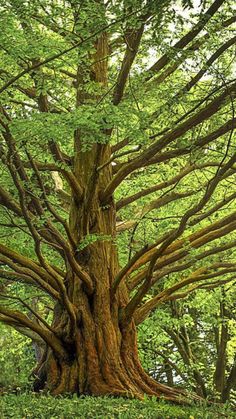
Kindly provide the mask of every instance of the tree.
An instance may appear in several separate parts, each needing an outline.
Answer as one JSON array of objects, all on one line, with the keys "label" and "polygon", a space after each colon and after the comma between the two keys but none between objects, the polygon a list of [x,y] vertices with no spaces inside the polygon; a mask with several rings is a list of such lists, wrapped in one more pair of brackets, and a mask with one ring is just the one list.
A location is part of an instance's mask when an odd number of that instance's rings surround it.
[{"label": "tree", "polygon": [[193,294],[187,299],[170,302],[166,304],[145,321],[140,329],[140,335],[139,343],[145,368],[159,381],[172,386],[175,383],[194,391],[201,397],[219,401],[222,403],[234,400],[235,381],[235,317],[234,301],[235,287],[231,285],[220,287],[209,292],[206,287],[194,296]]},{"label": "tree", "polygon": [[14,328],[10,328],[6,325],[0,322],[0,330],[1,334],[0,343],[0,367],[1,371],[0,386],[0,395],[8,390],[17,392],[23,389],[30,388],[29,377],[31,377],[31,373],[35,363],[34,351],[32,345],[32,341],[23,335],[18,333]]},{"label": "tree", "polygon": [[[33,339],[40,349],[41,357],[35,372],[37,379],[35,388],[46,388],[54,394],[76,392],[80,394],[155,395],[171,400],[178,400],[183,391],[159,384],[145,373],[139,361],[136,338],[136,327],[161,303],[182,297],[207,284],[212,287],[231,281],[235,274],[235,262],[230,251],[235,245],[235,239],[228,236],[236,229],[236,213],[231,209],[236,195],[228,190],[235,172],[236,155],[233,143],[235,82],[232,78],[232,47],[236,41],[231,29],[235,21],[229,1],[203,2],[198,9],[189,2],[151,1],[38,1],[4,0],[1,4],[2,31],[1,36],[1,164],[2,176],[0,192],[2,241],[0,245],[1,281],[1,297],[0,320]],[[160,289],[159,282],[177,272],[179,277]],[[152,229],[148,238],[141,236],[143,223],[151,223]],[[128,256],[122,252],[122,242],[129,240],[131,252]],[[158,58],[148,69],[148,63],[153,56]],[[212,262],[211,255],[221,256]],[[118,262],[118,247],[122,256]]]}]

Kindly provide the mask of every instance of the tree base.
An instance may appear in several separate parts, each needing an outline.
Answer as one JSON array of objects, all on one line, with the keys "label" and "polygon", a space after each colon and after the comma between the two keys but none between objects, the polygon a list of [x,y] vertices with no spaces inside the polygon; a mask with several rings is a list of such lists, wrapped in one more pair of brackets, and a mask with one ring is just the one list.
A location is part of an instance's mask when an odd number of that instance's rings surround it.
[{"label": "tree base", "polygon": [[114,370],[105,364],[98,374],[95,368],[91,375],[91,368],[87,368],[87,374],[83,375],[77,359],[69,364],[58,362],[50,352],[40,363],[34,373],[36,377],[34,384],[34,391],[38,391],[49,392],[53,395],[65,395],[71,394],[97,396],[107,396],[142,399],[146,396],[152,396],[179,404],[188,404],[199,398],[195,396],[187,394],[184,390],[174,388],[158,383],[146,373],[137,359],[135,360],[131,358]]},{"label": "tree base", "polygon": [[40,362],[34,372],[36,379],[34,387],[35,391],[44,390],[54,395],[75,393],[79,395],[104,396],[114,396],[143,399],[145,395],[153,396],[177,403],[189,403],[191,399],[184,390],[177,389],[158,383],[145,372],[139,360],[135,325],[133,321],[124,327],[119,322],[117,313],[110,312],[110,307],[104,309],[104,301],[100,300],[97,311],[93,307],[93,314],[91,310],[91,301],[89,306],[86,298],[77,303],[81,307],[82,319],[74,334],[72,334],[66,317],[63,312],[58,312],[57,321],[53,324],[57,329],[57,335],[60,339],[63,350],[63,356],[54,353],[51,348],[46,348]]}]

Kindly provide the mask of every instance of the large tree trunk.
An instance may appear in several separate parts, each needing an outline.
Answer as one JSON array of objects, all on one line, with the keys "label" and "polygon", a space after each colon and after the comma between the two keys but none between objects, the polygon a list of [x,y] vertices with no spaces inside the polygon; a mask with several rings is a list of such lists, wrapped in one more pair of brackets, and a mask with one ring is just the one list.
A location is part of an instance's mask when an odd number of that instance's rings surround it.
[{"label": "large tree trunk", "polygon": [[[119,320],[119,311],[128,299],[124,284],[115,297],[110,295],[111,286],[117,266],[116,245],[111,241],[99,241],[89,246],[89,255],[82,254],[80,263],[85,256],[87,269],[96,287],[93,295],[89,296],[83,288],[79,279],[72,273],[68,281],[70,299],[78,310],[79,315],[76,329],[72,332],[70,319],[64,308],[58,305],[55,309],[53,327],[55,328],[65,350],[65,357],[61,359],[49,349],[45,355],[37,372],[39,378],[36,384],[37,388],[44,388],[54,394],[72,393],[96,395],[113,395],[142,397],[144,393],[151,395],[163,396],[170,400],[178,400],[182,393],[157,383],[148,376],[141,367],[138,355],[135,324],[132,320],[123,327]],[[110,218],[113,209],[100,210],[98,220],[106,229],[104,233],[109,233],[112,225]],[[106,218],[108,224],[103,224]]]},{"label": "large tree trunk", "polygon": [[[48,348],[35,372],[38,377],[35,388],[45,388],[54,394],[68,393],[75,392],[80,394],[133,396],[140,397],[144,394],[160,396],[176,401],[181,398],[182,392],[157,383],[147,375],[140,364],[137,349],[136,328],[132,317],[124,326],[120,319],[120,312],[129,300],[127,288],[125,283],[121,283],[114,295],[111,291],[112,285],[119,270],[117,250],[115,241],[116,235],[116,216],[115,205],[112,197],[107,202],[102,202],[102,193],[112,178],[112,167],[109,163],[111,156],[111,149],[109,144],[98,144],[94,138],[95,144],[87,151],[82,150],[86,134],[78,130],[75,132],[73,173],[83,192],[83,196],[79,199],[75,192],[72,192],[69,226],[75,245],[74,253],[79,264],[91,279],[94,287],[93,293],[88,292],[76,274],[70,267],[68,262],[67,277],[65,283],[69,299],[76,313],[76,321],[74,325],[64,307],[56,305],[52,327],[57,330],[57,335],[60,339],[64,352],[64,356],[59,356]],[[102,86],[106,86],[107,80],[107,63],[105,58],[107,54],[107,35],[103,33],[96,42],[95,64],[92,70],[91,77]],[[83,93],[83,72],[78,68],[78,79],[77,106],[82,106],[86,98]],[[108,140],[112,131],[103,131]],[[96,238],[92,243],[85,245],[91,237]]]},{"label": "large tree trunk", "polygon": [[[65,356],[61,358],[54,354],[51,349],[47,349],[41,362],[35,372],[38,378],[35,383],[35,390],[43,389],[48,390],[53,394],[60,394],[71,393],[97,395],[115,395],[131,397],[141,397],[145,394],[158,396],[175,401],[181,400],[182,392],[157,383],[146,374],[139,361],[137,347],[135,326],[132,321],[124,330],[119,326],[117,316],[114,311],[106,307],[106,301],[102,301],[100,297],[89,300],[85,295],[78,302],[81,308],[81,318],[72,340],[67,334],[70,328],[62,309],[57,308],[58,328],[58,335],[61,335],[61,340],[65,350]],[[98,313],[97,308],[102,303],[103,309]]]},{"label": "large tree trunk", "polygon": [[[93,281],[95,291],[90,295],[74,272],[69,270],[66,280],[67,293],[77,314],[76,324],[74,328],[67,312],[64,307],[57,305],[54,311],[53,327],[61,341],[65,355],[61,357],[53,353],[51,349],[48,349],[35,372],[38,377],[34,389],[44,388],[55,394],[76,392],[80,394],[103,395],[107,394],[116,395],[141,397],[145,393],[150,395],[163,396],[170,400],[178,400],[182,392],[157,383],[147,375],[140,365],[138,354],[136,336],[136,328],[133,320],[123,325],[119,318],[119,312],[127,303],[129,298],[125,283],[121,283],[114,296],[111,292],[111,286],[118,271],[118,260],[115,239],[115,207],[112,200],[104,206],[100,199],[100,193],[111,176],[111,168],[109,164],[98,176],[94,171],[98,165],[98,157],[102,155],[99,165],[110,158],[110,146],[96,145],[88,152],[82,153],[78,152],[75,161],[75,174],[78,169],[84,192],[84,197],[79,203],[75,195],[72,200],[70,218],[70,230],[79,249],[76,253],[77,260]],[[82,248],[81,244],[85,238],[96,234],[98,240]]]}]

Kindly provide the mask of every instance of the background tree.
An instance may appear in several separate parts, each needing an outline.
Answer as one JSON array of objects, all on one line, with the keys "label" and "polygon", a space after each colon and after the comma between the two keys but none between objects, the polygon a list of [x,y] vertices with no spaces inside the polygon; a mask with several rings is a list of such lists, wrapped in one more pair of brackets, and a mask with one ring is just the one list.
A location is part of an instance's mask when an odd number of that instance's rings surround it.
[{"label": "background tree", "polygon": [[[135,327],[162,303],[183,297],[206,285],[212,288],[232,281],[235,277],[235,262],[234,258],[236,217],[233,207],[235,192],[230,190],[235,174],[236,154],[232,136],[235,125],[234,104],[236,85],[233,75],[232,49],[236,41],[232,30],[235,20],[230,1],[216,0],[193,7],[190,2],[154,1],[39,1],[5,1],[1,3],[1,103],[1,234],[0,254],[1,296],[0,320],[36,341],[41,357],[35,372],[37,376],[36,388],[46,388],[54,394],[69,392],[142,396],[145,392],[177,401],[183,392],[158,383],[145,373],[139,361]],[[141,233],[144,223],[150,227],[148,237]],[[129,243],[131,251],[127,254],[124,242]]]},{"label": "background tree", "polygon": [[235,316],[234,299],[235,287],[230,284],[226,290],[220,288],[210,291],[206,289],[187,299],[171,302],[162,307],[143,323],[139,333],[139,343],[144,366],[157,380],[170,385],[177,384],[188,388],[203,397],[217,400],[223,402],[234,400],[235,380]]},{"label": "background tree", "polygon": [[10,328],[1,323],[0,328],[1,335],[0,342],[0,366],[1,370],[0,383],[0,394],[8,390],[13,390],[15,391],[30,388],[30,378],[35,362],[34,352],[32,346],[32,341],[16,331],[12,328]]}]

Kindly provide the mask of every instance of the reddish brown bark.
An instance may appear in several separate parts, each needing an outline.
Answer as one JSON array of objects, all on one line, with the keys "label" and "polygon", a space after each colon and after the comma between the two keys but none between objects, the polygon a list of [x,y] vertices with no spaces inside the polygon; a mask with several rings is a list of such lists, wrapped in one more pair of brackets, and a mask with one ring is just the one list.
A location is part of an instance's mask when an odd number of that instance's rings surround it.
[{"label": "reddish brown bark", "polygon": [[[17,328],[23,327],[37,334],[45,344],[44,352],[35,372],[36,377],[35,388],[48,390],[53,394],[76,393],[80,394],[103,395],[108,394],[141,397],[145,394],[154,395],[175,401],[187,400],[183,392],[157,383],[146,374],[139,361],[134,316],[141,318],[140,311],[147,314],[156,306],[140,305],[145,294],[152,284],[152,275],[157,269],[178,261],[189,253],[184,247],[185,240],[180,238],[190,218],[201,210],[210,198],[218,183],[235,164],[235,155],[223,165],[221,164],[214,179],[208,184],[204,197],[183,216],[179,227],[174,234],[169,234],[134,257],[130,264],[120,271],[115,241],[116,227],[116,210],[112,195],[125,178],[137,169],[190,153],[189,148],[165,151],[166,147],[218,112],[235,92],[236,84],[229,83],[224,90],[218,93],[205,106],[198,109],[212,93],[181,117],[172,128],[167,126],[158,140],[160,132],[150,136],[151,143],[136,157],[126,162],[118,162],[117,174],[112,176],[112,152],[109,143],[112,128],[103,129],[106,122],[104,115],[91,144],[87,144],[86,129],[75,129],[73,157],[67,157],[53,138],[47,145],[54,163],[37,162],[26,152],[27,162],[21,161],[21,152],[17,153],[15,141],[8,126],[10,119],[5,109],[1,107],[1,125],[8,152],[3,161],[19,194],[19,203],[6,190],[0,189],[0,203],[19,217],[23,218],[34,241],[37,263],[0,244],[0,261],[14,271],[3,271],[2,275],[23,279],[30,285],[36,285],[50,295],[55,302],[53,322],[49,325],[24,305],[36,319],[35,323],[24,314],[4,308],[0,310],[1,320]],[[44,60],[38,58],[2,86],[0,93],[27,74],[34,84],[33,90],[19,87],[18,89],[37,102],[39,112],[50,112],[50,101],[45,93],[37,93],[37,76],[42,77],[41,68],[87,42],[93,43],[86,56],[80,57],[76,74],[63,70],[65,74],[72,76],[77,108],[93,103],[95,112],[99,103],[109,94],[107,62],[109,52],[107,31],[116,22],[111,22],[64,50]],[[126,51],[113,91],[113,107],[122,101],[131,68],[139,49],[145,23],[149,16],[149,11],[139,16],[140,24],[135,28],[127,26],[125,32]],[[46,190],[39,173],[40,170],[56,171],[62,175],[72,193],[63,192],[70,200],[69,223],[60,216],[47,198]],[[235,229],[235,213],[226,223],[222,220],[190,235],[189,242],[196,248],[226,234],[219,229],[226,226],[229,233]],[[175,46],[178,50],[191,43],[222,4],[224,0],[215,0],[206,13],[205,18],[192,28]],[[213,132],[198,139],[198,146],[203,146],[234,128],[234,118]],[[63,269],[49,264],[42,250],[42,242],[58,252],[63,259]],[[143,285],[130,302],[125,277],[147,263],[151,263],[132,278],[132,288],[147,277]],[[34,196],[28,205],[28,192],[23,184],[29,182],[28,169],[33,172],[41,192],[40,197]],[[141,197],[168,186],[162,184],[120,201],[119,208]],[[150,70],[156,73],[169,64],[171,58],[164,55]],[[97,1],[100,15],[107,21],[103,2]],[[123,139],[113,148],[113,152],[128,144],[130,139]],[[92,93],[86,87],[88,80],[96,83],[96,93]],[[36,216],[46,220],[43,228],[37,227]],[[195,282],[193,275],[180,284],[188,285]],[[225,45],[210,60],[210,64],[226,49]],[[149,124],[159,115],[155,111]],[[123,17],[116,20],[126,25]],[[164,201],[156,201],[155,208]],[[45,218],[45,207],[50,215]],[[104,136],[102,145],[100,141],[100,134]],[[175,176],[170,185],[178,181]],[[128,14],[138,14],[133,9]],[[236,375],[232,369],[232,381]],[[86,243],[91,237],[97,239]],[[168,291],[179,291],[173,287]],[[83,151],[86,144],[89,151]],[[75,21],[73,35],[77,26]],[[23,27],[28,30],[26,22]],[[58,222],[62,228],[57,228]]]},{"label": "reddish brown bark", "polygon": [[[186,397],[182,391],[165,386],[158,383],[147,375],[139,362],[136,339],[136,331],[133,322],[124,330],[118,326],[111,313],[107,316],[106,323],[101,318],[93,320],[91,310],[84,300],[83,314],[80,325],[76,332],[76,336],[69,342],[68,336],[61,339],[67,339],[67,342],[63,342],[67,355],[64,359],[58,357],[50,350],[46,351],[41,362],[35,372],[37,378],[35,382],[35,390],[44,389],[55,395],[60,394],[71,393],[97,395],[111,395],[142,398],[144,394],[153,395],[177,402],[186,401]],[[62,335],[67,327],[64,324]]]},{"label": "reddish brown bark", "polygon": [[[110,151],[109,146],[97,146],[87,153],[77,152],[75,171],[80,168],[80,179],[83,190],[83,200],[78,203],[74,195],[71,206],[70,223],[71,232],[79,250],[74,254],[82,267],[93,281],[94,291],[91,296],[87,293],[82,282],[72,270],[68,271],[67,282],[67,292],[76,316],[76,324],[73,325],[66,310],[58,303],[54,312],[54,320],[52,325],[65,351],[65,355],[61,357],[57,355],[50,349],[44,354],[44,358],[35,372],[38,377],[36,381],[35,389],[44,388],[54,394],[73,393],[97,395],[110,394],[141,398],[144,394],[155,395],[170,400],[177,401],[184,397],[182,392],[157,383],[146,374],[139,361],[136,336],[136,329],[133,318],[123,326],[120,317],[120,311],[129,301],[127,288],[125,283],[121,283],[116,293],[111,292],[114,280],[119,268],[115,240],[115,207],[112,200],[105,207],[100,200],[100,192],[112,175],[110,166],[105,166],[99,177],[94,175],[94,168],[100,165],[110,157]],[[88,234],[98,235],[98,240],[83,248],[79,246]],[[79,151],[81,138],[77,136],[77,146]],[[104,148],[102,154],[98,153],[100,147]],[[99,155],[103,155],[103,161],[99,160]]]}]

